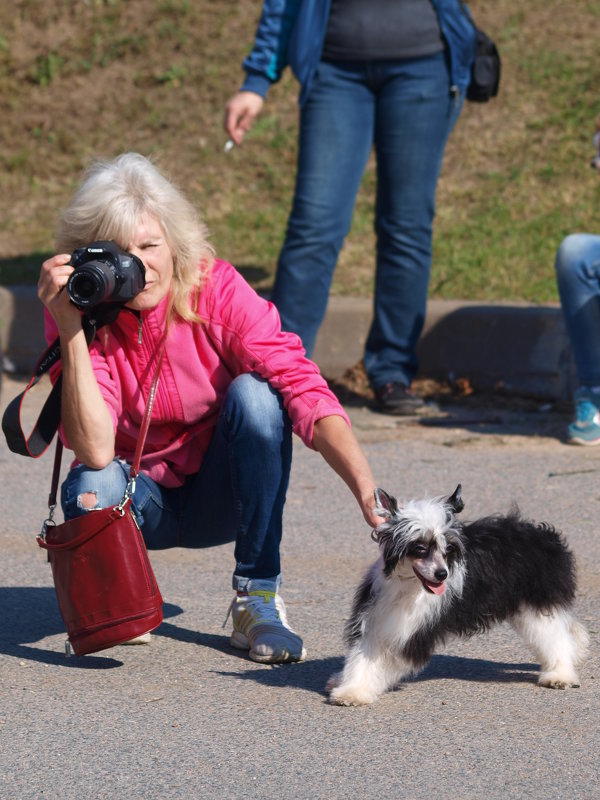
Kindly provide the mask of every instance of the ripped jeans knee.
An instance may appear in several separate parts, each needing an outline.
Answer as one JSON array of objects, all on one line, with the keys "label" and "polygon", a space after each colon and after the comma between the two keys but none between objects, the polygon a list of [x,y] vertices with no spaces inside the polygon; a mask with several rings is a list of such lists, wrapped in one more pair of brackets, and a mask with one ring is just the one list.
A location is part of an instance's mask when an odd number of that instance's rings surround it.
[{"label": "ripped jeans knee", "polygon": [[85,492],[79,495],[77,499],[78,507],[86,511],[101,508],[98,504],[97,492],[93,491]]},{"label": "ripped jeans knee", "polygon": [[83,464],[78,465],[70,471],[61,488],[61,504],[65,520],[80,516],[95,509],[99,509],[118,504],[122,498],[128,481],[129,471],[129,465],[122,460],[116,459],[106,467],[100,470],[91,469]]}]

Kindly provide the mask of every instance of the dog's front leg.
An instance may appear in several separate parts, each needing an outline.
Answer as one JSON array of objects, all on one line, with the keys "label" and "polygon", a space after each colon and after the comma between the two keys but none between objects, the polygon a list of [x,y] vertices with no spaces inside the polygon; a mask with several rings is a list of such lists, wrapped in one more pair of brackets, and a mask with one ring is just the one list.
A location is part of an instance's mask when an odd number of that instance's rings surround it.
[{"label": "dog's front leg", "polygon": [[347,657],[342,672],[334,674],[327,683],[326,689],[329,694],[329,701],[338,705],[355,706],[372,704],[379,696],[398,682],[402,677],[410,672],[410,668],[388,654],[379,653],[371,654],[365,653],[360,643],[352,647]]}]

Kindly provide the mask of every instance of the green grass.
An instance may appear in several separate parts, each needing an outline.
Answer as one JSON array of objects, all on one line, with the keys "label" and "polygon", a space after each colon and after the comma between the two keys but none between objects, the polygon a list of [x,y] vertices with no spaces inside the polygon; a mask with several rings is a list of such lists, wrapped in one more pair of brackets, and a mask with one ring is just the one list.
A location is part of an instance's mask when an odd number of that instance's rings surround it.
[{"label": "green grass", "polygon": [[[0,101],[6,112],[0,116],[0,283],[35,282],[43,255],[52,251],[55,223],[90,158],[134,149],[152,156],[179,183],[203,214],[218,254],[236,264],[258,289],[271,284],[291,202],[295,175],[298,86],[289,71],[269,95],[263,114],[241,148],[224,155],[223,111],[226,100],[241,83],[241,61],[251,46],[260,5],[256,0],[126,0],[92,0],[83,4],[60,0],[25,0],[0,7]],[[600,114],[600,62],[597,57],[597,34],[600,12],[597,0],[528,0],[499,0],[495,4],[474,0],[469,5],[479,25],[497,40],[504,61],[500,97],[483,106],[466,104],[447,150],[439,186],[430,295],[440,297],[492,301],[556,302],[553,258],[563,235],[576,230],[599,231],[600,176],[589,168],[595,117]],[[371,158],[358,195],[352,229],[341,254],[332,292],[368,296],[372,291],[374,263],[373,211],[376,163]]]},{"label": "green grass", "polygon": [[451,193],[449,208],[442,203],[436,231],[432,292],[440,296],[505,300],[518,299],[541,302],[556,301],[557,293],[552,266],[557,246],[568,232],[587,230],[600,232],[596,210],[600,199],[600,176],[589,167],[594,117],[600,109],[594,96],[595,89],[587,63],[576,64],[567,53],[543,53],[536,59],[529,57],[521,62],[521,68],[535,87],[552,86],[552,102],[543,102],[525,119],[522,135],[503,141],[504,164],[478,172],[475,185],[466,192],[455,187]]}]

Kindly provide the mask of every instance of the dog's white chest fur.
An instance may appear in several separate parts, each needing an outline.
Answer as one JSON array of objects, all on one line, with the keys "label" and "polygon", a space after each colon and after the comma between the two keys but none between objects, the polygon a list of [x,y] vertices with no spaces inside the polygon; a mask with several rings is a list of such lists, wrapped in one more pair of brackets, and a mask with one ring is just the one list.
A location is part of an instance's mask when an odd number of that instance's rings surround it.
[{"label": "dog's white chest fur", "polygon": [[403,646],[418,631],[439,617],[447,598],[426,593],[416,577],[402,578],[395,576],[389,579],[383,578],[381,559],[373,566],[373,590],[377,598],[363,624],[364,635],[368,638],[373,637],[383,648]]}]

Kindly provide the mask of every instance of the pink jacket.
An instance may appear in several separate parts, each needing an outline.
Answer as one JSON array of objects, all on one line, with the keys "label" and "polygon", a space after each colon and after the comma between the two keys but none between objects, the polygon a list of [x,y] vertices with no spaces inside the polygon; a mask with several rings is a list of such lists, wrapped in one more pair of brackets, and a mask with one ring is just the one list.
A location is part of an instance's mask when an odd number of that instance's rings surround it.
[{"label": "pink jacket", "polygon": [[[227,262],[217,260],[200,294],[197,310],[204,322],[192,324],[176,318],[170,328],[150,427],[142,461],[142,470],[160,484],[169,487],[182,485],[185,477],[198,471],[212,436],[223,398],[233,378],[246,372],[256,372],[267,380],[281,395],[296,434],[311,447],[314,423],[325,416],[340,415],[349,423],[348,417],[320,374],[316,365],[305,357],[299,336],[281,331],[279,316],[274,306],[258,296],[237,271]],[[168,301],[167,297],[154,309],[138,313],[123,309],[113,324],[100,329],[90,349],[95,375],[114,422],[117,455],[131,463],[153,373],[153,356],[163,335]],[[46,312],[46,335],[49,342],[55,339],[57,331],[53,318]]]}]

